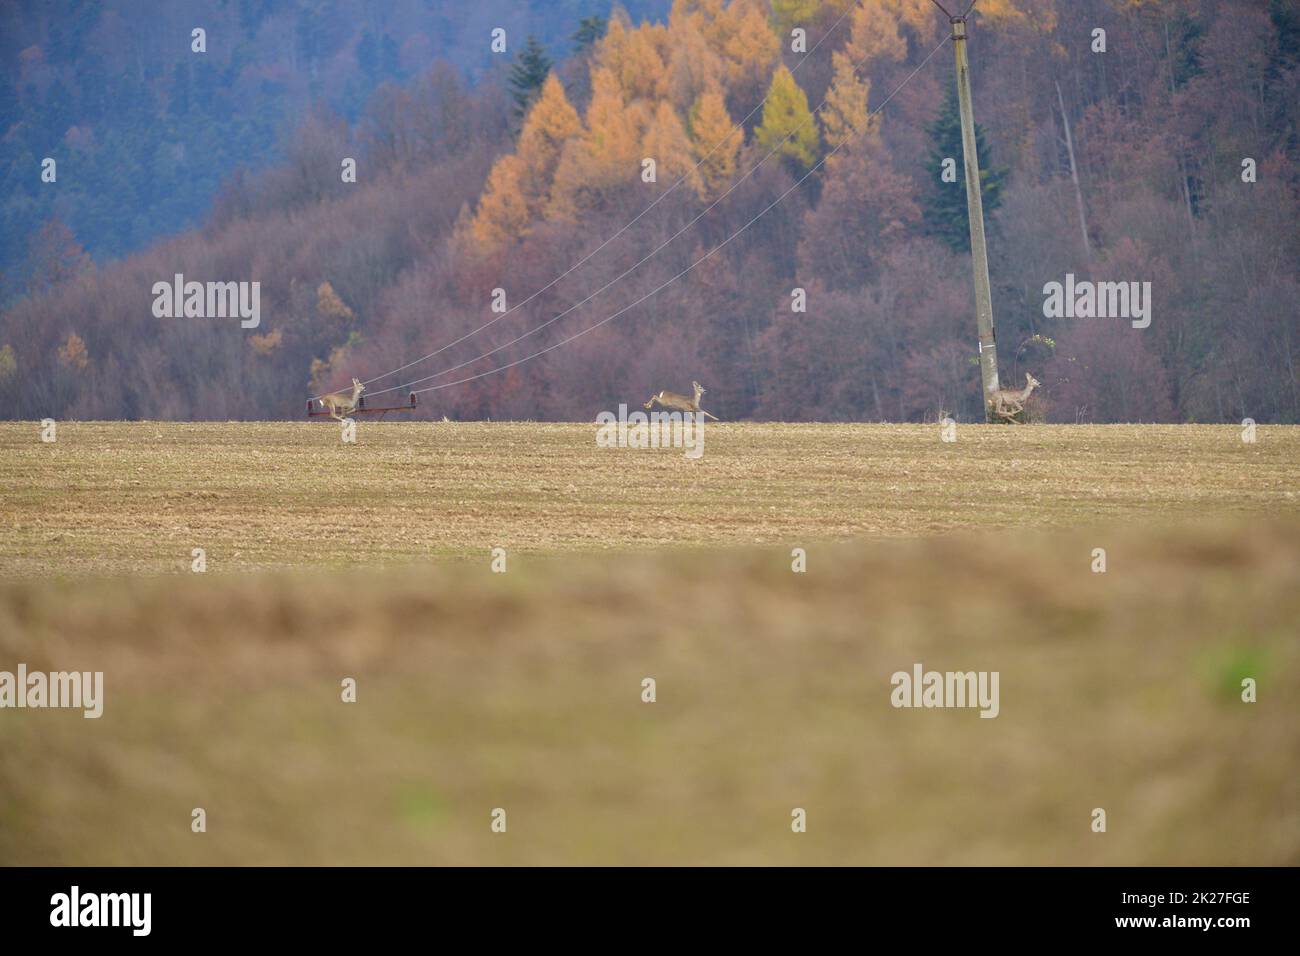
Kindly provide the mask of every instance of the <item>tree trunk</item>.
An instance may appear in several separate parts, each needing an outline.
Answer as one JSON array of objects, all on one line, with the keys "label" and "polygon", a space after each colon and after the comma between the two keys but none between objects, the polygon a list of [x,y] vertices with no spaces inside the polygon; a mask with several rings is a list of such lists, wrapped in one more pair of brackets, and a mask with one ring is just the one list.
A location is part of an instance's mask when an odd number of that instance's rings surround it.
[{"label": "tree trunk", "polygon": [[1082,196],[1071,131],[1059,82],[1057,80],[1056,87],[1064,130],[1072,180],[1086,257],[1090,273],[1092,264],[1092,252],[1087,225],[1084,201]]}]

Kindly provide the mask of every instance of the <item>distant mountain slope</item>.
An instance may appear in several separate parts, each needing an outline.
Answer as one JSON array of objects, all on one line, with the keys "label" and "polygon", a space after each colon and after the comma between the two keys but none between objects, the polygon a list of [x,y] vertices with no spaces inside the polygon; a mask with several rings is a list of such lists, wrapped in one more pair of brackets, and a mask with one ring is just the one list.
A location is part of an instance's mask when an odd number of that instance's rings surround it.
[{"label": "distant mountain slope", "polygon": [[[489,49],[491,29],[503,27],[512,46],[535,33],[557,58],[572,49],[571,36],[583,16],[610,14],[611,0],[240,0],[215,4],[196,0],[135,4],[112,0],[27,0],[0,5],[0,272],[21,272],[28,239],[44,221],[57,214],[95,259],[117,256],[198,223],[223,180],[239,165],[259,169],[282,159],[284,138],[317,100],[353,121],[380,83],[406,81],[444,59],[471,80],[502,66]],[[622,5],[637,16],[664,17],[670,0],[630,0]],[[42,189],[40,163],[45,156],[57,159],[60,190]],[[193,53],[191,33],[196,27],[205,29],[206,53]]]}]

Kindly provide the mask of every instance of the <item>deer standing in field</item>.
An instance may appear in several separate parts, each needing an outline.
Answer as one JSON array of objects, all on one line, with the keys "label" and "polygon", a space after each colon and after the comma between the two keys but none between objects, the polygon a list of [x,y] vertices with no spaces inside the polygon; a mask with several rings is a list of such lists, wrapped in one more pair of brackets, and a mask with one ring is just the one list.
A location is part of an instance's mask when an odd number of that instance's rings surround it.
[{"label": "deer standing in field", "polygon": [[1035,388],[1042,384],[1030,374],[1026,373],[1026,386],[1022,389],[998,389],[989,393],[989,402],[993,407],[995,413],[1005,419],[1015,422],[1015,416],[1024,410],[1024,405]]},{"label": "deer standing in field", "polygon": [[700,408],[700,398],[707,390],[697,382],[693,381],[694,399],[681,394],[665,390],[655,394],[644,404],[644,408],[651,409],[656,402],[663,408],[692,413],[701,413],[711,419],[717,421],[717,417]]},{"label": "deer standing in field", "polygon": [[342,421],[344,416],[354,411],[359,403],[361,394],[366,386],[358,380],[353,378],[353,388],[350,394],[345,391],[331,393],[323,396],[319,399],[321,406],[329,411],[331,417]]}]

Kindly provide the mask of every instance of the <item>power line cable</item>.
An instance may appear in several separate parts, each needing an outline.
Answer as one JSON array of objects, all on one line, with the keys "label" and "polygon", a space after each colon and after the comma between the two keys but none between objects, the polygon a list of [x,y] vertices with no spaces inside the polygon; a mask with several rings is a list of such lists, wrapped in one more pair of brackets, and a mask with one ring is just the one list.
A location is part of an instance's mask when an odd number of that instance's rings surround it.
[{"label": "power line cable", "polygon": [[[829,90],[827,95],[809,115],[806,119],[793,129],[768,153],[760,159],[736,182],[673,235],[603,286],[540,325],[519,335],[507,342],[475,357],[440,371],[410,381],[373,392],[374,396],[396,391],[439,378],[490,357],[539,332],[580,308],[636,270],[681,236],[740,186],[769,159],[783,148],[784,144],[812,121],[829,100]],[[875,115],[903,87],[901,83],[870,115]],[[948,41],[946,37],[926,58],[925,63]],[[853,65],[855,71],[869,59],[869,54]]]},{"label": "power line cable", "polygon": [[[679,273],[635,301],[591,326],[520,359],[468,377],[451,382],[412,390],[416,394],[462,385],[516,367],[532,359],[548,353],[604,325],[646,301],[689,273],[701,263],[723,248],[765,215],[808,179],[848,141],[845,140],[833,148],[806,173],[775,200],[734,233],[694,261]],[[868,114],[874,116],[880,112],[951,38],[945,37],[882,103]],[[472,361],[478,361],[488,355],[484,355]],[[540,326],[536,331],[546,326]]]},{"label": "power line cable", "polygon": [[[743,135],[744,126],[766,103],[770,96],[770,91],[755,107],[702,157],[693,169],[684,174],[667,190],[659,195],[635,217],[589,252],[567,270],[514,306],[457,339],[428,354],[389,371],[364,381],[362,385],[367,385],[410,368],[430,359],[478,334],[529,303],[571,274],[634,225],[703,166],[716,150],[739,132]],[[852,3],[792,68],[792,74],[800,67],[840,25],[857,5]],[[375,395],[401,388],[406,386],[397,386],[370,394]],[[311,401],[319,400],[326,393],[312,397]]]}]

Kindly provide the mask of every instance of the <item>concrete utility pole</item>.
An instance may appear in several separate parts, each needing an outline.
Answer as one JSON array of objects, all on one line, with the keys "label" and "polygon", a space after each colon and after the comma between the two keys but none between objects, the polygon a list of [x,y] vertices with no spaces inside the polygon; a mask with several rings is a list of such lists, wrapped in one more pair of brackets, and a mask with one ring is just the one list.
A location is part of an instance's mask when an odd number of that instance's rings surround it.
[{"label": "concrete utility pole", "polygon": [[965,176],[975,293],[980,365],[986,421],[994,420],[989,405],[989,395],[1000,387],[997,364],[996,341],[991,302],[991,294],[985,237],[980,179],[966,43],[966,18],[974,4],[970,4],[960,16],[953,16],[935,0],[935,4],[949,16],[955,52],[957,85],[962,134]]}]

